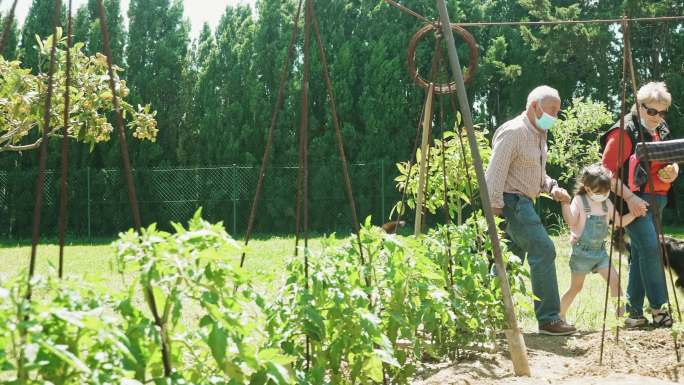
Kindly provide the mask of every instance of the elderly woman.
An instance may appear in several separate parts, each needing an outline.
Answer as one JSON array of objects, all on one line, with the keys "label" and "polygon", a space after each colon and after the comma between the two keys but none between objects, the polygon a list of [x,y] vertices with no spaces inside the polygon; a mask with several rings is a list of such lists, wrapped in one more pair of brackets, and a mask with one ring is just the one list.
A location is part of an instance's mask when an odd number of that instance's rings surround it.
[{"label": "elderly woman", "polygon": [[[634,172],[636,161],[633,156],[637,142],[644,141],[648,142],[668,139],[669,132],[665,119],[666,113],[671,104],[671,96],[663,82],[651,82],[640,88],[637,95],[637,100],[630,113],[624,117],[624,132],[619,129],[619,121],[601,138],[604,149],[602,160],[603,165],[617,175],[618,165],[622,166],[622,184],[630,181],[629,186],[619,186],[614,178],[613,192],[622,196],[631,212],[639,217],[626,228],[631,240],[631,254],[627,292],[627,308],[628,316],[625,321],[625,327],[636,327],[648,325],[648,321],[644,316],[644,297],[648,298],[653,325],[657,327],[668,327],[672,325],[672,317],[664,307],[668,300],[667,288],[661,260],[655,221],[662,217],[662,212],[667,202],[667,195],[672,183],[677,177],[679,169],[677,164],[670,165],[657,162],[648,162],[644,165],[649,181],[635,181]],[[620,140],[623,146],[620,152]]]}]

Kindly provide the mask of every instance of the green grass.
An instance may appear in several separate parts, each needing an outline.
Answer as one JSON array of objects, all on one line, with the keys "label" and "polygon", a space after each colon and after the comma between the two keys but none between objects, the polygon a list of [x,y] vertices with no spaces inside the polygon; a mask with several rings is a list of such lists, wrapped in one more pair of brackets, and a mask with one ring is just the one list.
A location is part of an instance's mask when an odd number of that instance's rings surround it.
[{"label": "green grass", "polygon": [[670,235],[676,238],[684,239],[684,227],[680,226],[669,226],[664,229],[664,233],[668,235]]},{"label": "green grass", "polygon": [[[65,274],[88,282],[105,285],[114,291],[125,288],[130,280],[120,276],[115,265],[115,251],[111,240],[99,240],[92,243],[79,242],[69,243],[65,246],[64,268]],[[283,273],[289,258],[294,254],[294,237],[273,237],[268,239],[255,239],[251,241],[246,249],[245,268],[254,277],[258,287],[262,288],[266,294],[272,294],[281,286],[284,281]],[[30,245],[23,242],[14,244],[4,243],[0,244],[0,283],[20,273],[28,271],[31,249]],[[37,253],[36,274],[56,274],[59,261],[59,245],[49,241],[38,246]],[[233,259],[238,265],[241,257],[241,252],[230,251],[228,257]],[[320,242],[322,238],[316,238],[309,241],[310,248],[320,248]]]},{"label": "green grass", "polygon": [[[114,249],[109,241],[101,240],[90,244],[83,242],[68,244],[65,250],[65,272],[70,276],[116,291],[125,289],[130,281],[119,275],[114,264]],[[253,277],[257,287],[267,296],[273,296],[284,282],[284,269],[294,250],[294,237],[273,237],[268,239],[256,239],[251,241],[247,250],[245,268]],[[578,295],[568,315],[568,321],[574,323],[582,330],[599,330],[602,324],[605,293],[605,282],[599,275],[592,274],[586,279],[583,291]],[[0,247],[0,281],[4,281],[28,269],[30,252],[30,246],[24,243],[20,244],[2,243]],[[559,294],[562,295],[569,286],[570,272],[568,263],[570,251],[567,235],[552,237],[557,247],[557,271]],[[58,247],[54,242],[39,245],[36,269],[37,274],[47,274],[58,265]],[[520,321],[524,331],[536,331],[536,321],[531,310],[521,310]],[[622,267],[622,287],[624,292],[627,280],[627,259],[623,256]],[[665,232],[684,239],[684,228],[668,228]],[[314,238],[308,243],[313,250],[320,249],[321,238]],[[526,302],[531,309],[531,297],[517,298],[517,302]],[[233,252],[228,256],[239,262],[240,252]],[[608,311],[614,309],[612,302]],[[618,268],[617,259],[613,265]],[[610,312],[609,320],[613,318]]]},{"label": "green grass", "polygon": [[[604,279],[597,274],[589,274],[586,278],[582,291],[575,299],[567,315],[567,321],[574,324],[579,328],[585,330],[596,330],[600,329],[602,325],[606,291],[606,283]],[[569,258],[571,250],[569,240],[569,236],[564,236],[554,237],[554,243],[556,244],[557,258],[556,264],[559,289],[559,295],[562,296],[569,287],[571,273],[569,265]],[[623,256],[621,274],[621,287],[624,294],[627,280],[627,258]],[[614,319],[615,302],[609,299],[609,306],[608,311],[609,319]],[[615,252],[613,256],[613,266],[619,271],[618,254]],[[620,303],[624,303],[624,296],[623,296]]]}]

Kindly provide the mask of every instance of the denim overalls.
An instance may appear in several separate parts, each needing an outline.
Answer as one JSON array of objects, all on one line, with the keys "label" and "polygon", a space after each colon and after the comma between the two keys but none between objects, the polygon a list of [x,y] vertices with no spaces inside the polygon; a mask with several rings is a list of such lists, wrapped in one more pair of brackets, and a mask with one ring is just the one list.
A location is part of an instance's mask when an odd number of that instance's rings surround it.
[{"label": "denim overalls", "polygon": [[609,259],[605,247],[605,240],[609,230],[607,218],[608,208],[606,201],[602,202],[602,206],[604,215],[591,215],[591,208],[585,193],[580,195],[582,201],[586,218],[584,229],[579,239],[572,247],[570,262],[571,271],[575,273],[587,273],[592,272],[609,267]]}]

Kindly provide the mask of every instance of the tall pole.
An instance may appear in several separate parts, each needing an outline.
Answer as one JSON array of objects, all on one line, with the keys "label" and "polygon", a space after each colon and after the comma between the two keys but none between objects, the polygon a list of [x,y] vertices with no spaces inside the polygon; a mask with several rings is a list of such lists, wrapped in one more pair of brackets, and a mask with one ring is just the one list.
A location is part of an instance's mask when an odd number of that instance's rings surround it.
[{"label": "tall pole", "polygon": [[92,240],[91,227],[91,186],[90,171],[90,167],[88,166],[86,170],[87,192],[87,226],[88,240]]},{"label": "tall pole", "polygon": [[474,131],[474,127],[471,112],[460,65],[447,8],[444,0],[437,0],[437,7],[439,12],[441,25],[447,46],[449,62],[456,81],[456,87],[461,113],[466,129],[476,175],[478,181],[483,211],[487,222],[489,235],[491,239],[497,274],[500,280],[506,319],[509,328],[505,332],[508,342],[516,376],[530,376],[530,370],[527,357],[525,342],[518,326],[506,270],[503,261],[501,247],[493,214],[487,186],[485,180],[483,165]]},{"label": "tall pole", "polygon": [[237,234],[237,205],[239,197],[237,176],[238,177],[237,169],[237,165],[233,163],[233,234]]},{"label": "tall pole", "polygon": [[417,195],[414,227],[414,235],[417,236],[421,234],[423,217],[424,196],[427,176],[428,153],[429,149],[429,142],[432,120],[432,107],[434,91],[434,84],[430,82],[426,99],[423,117],[422,140],[419,167],[419,179]]}]

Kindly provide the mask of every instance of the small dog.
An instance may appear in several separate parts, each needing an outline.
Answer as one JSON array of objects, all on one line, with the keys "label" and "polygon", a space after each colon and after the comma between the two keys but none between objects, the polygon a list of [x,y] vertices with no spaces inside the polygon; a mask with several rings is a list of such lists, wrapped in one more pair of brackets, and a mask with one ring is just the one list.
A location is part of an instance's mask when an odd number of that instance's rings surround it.
[{"label": "small dog", "polygon": [[612,242],[614,250],[622,253],[623,254],[629,254],[630,248],[630,244],[626,237],[626,232],[624,228],[620,227],[616,227],[612,233]]},{"label": "small dog", "polygon": [[[666,254],[663,255],[663,264],[676,274],[675,286],[683,290],[684,290],[684,241],[670,236],[664,236],[664,250]],[[616,250],[620,251],[623,253],[628,253],[630,249],[630,243],[625,238],[625,230],[622,228],[618,228],[612,233],[613,244]]]},{"label": "small dog", "polygon": [[663,255],[664,263],[667,267],[669,259],[669,268],[676,274],[677,278],[674,285],[684,290],[684,241],[669,236],[665,236],[665,251],[667,255],[667,260]]},{"label": "small dog", "polygon": [[390,234],[394,234],[400,229],[406,225],[405,221],[391,221],[382,225],[382,229],[387,233]]}]

